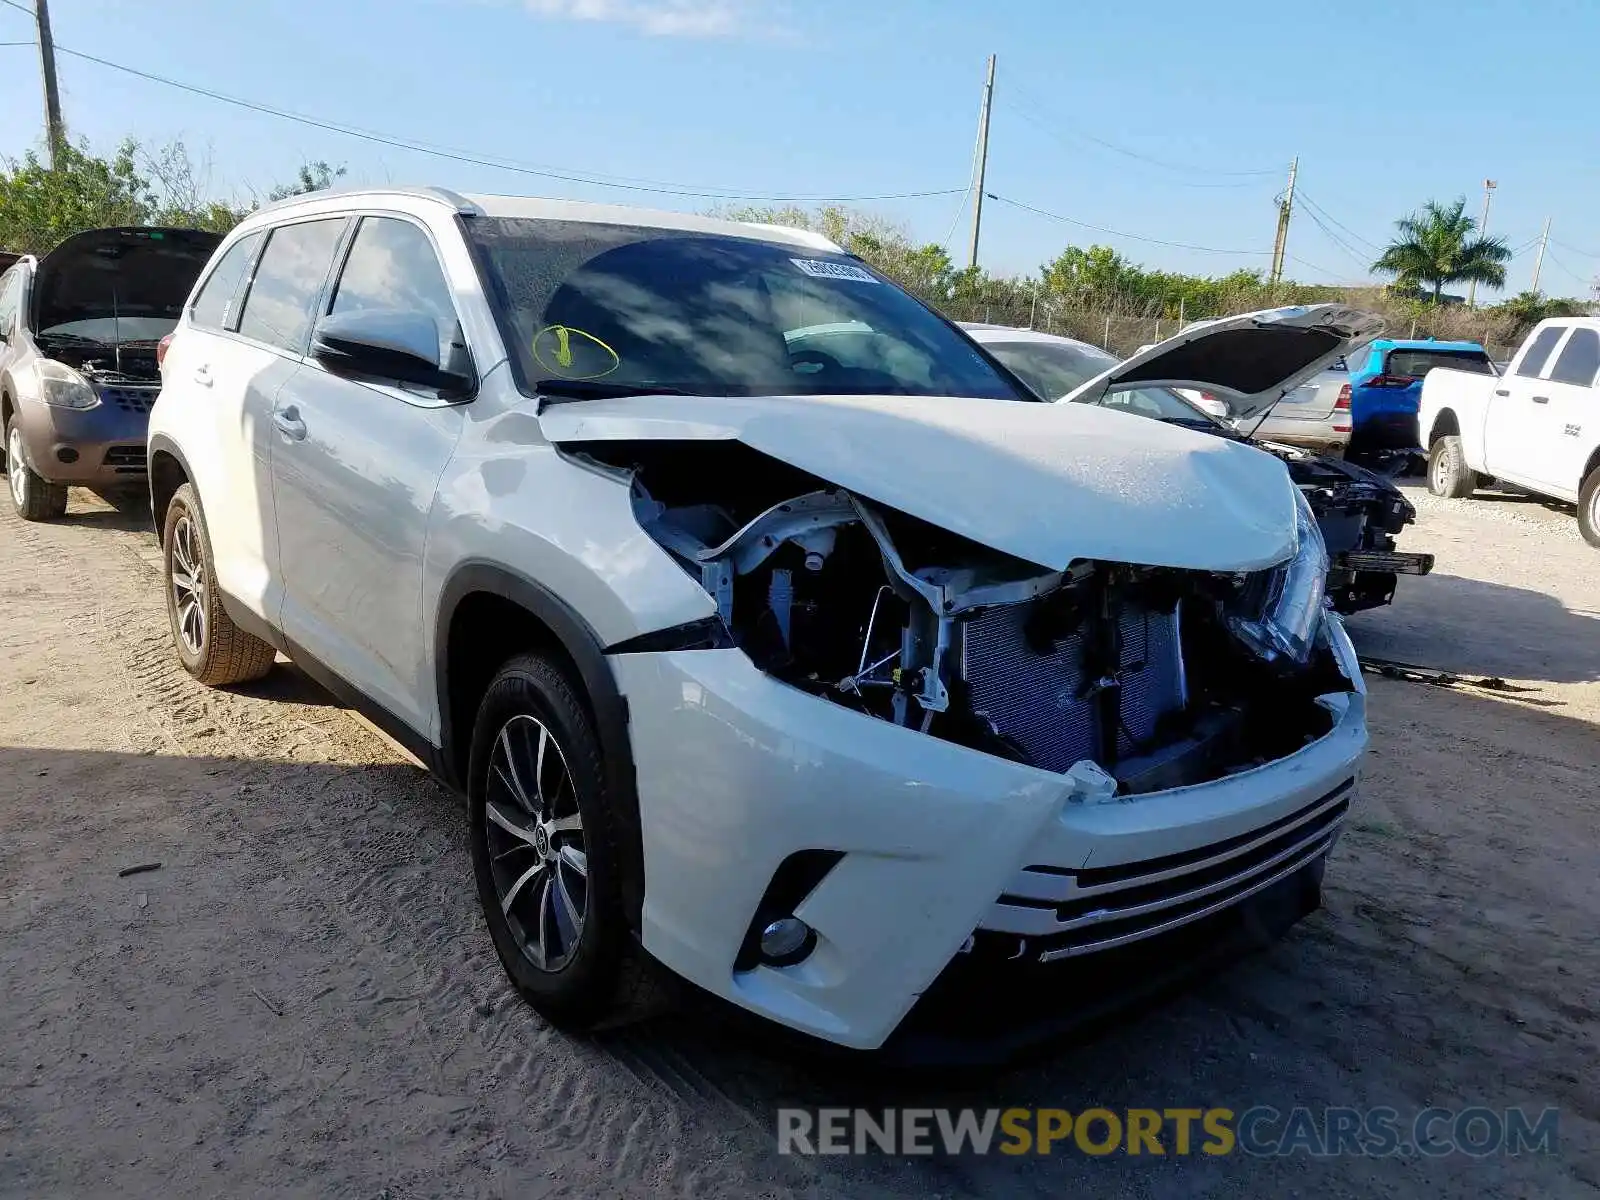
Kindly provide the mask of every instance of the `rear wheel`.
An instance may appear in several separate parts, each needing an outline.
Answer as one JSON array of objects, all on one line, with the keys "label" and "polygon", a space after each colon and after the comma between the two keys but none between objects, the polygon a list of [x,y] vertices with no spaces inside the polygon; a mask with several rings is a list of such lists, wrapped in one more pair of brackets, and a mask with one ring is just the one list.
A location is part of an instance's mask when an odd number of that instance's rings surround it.
[{"label": "rear wheel", "polygon": [[41,521],[60,517],[65,513],[68,501],[68,486],[47,482],[26,464],[19,418],[13,414],[6,431],[6,469],[11,498],[17,514],[28,521]]},{"label": "rear wheel", "polygon": [[1428,468],[1429,491],[1434,495],[1449,498],[1462,498],[1470,496],[1479,484],[1477,473],[1467,467],[1460,437],[1456,435],[1446,435],[1435,441],[1430,452]]},{"label": "rear wheel", "polygon": [[1600,467],[1596,467],[1588,476],[1581,487],[1578,509],[1578,517],[1580,530],[1587,543],[1600,549]]},{"label": "rear wheel", "polygon": [[221,686],[259,679],[272,668],[276,655],[272,646],[239,628],[226,613],[216,586],[211,545],[193,485],[183,484],[169,503],[163,526],[163,554],[169,621],[175,650],[182,665],[193,677],[210,686]]},{"label": "rear wheel", "polygon": [[643,964],[627,933],[621,899],[621,834],[608,805],[600,744],[580,695],[559,668],[539,655],[522,655],[508,661],[488,687],[474,730],[469,776],[472,855],[480,900],[500,962],[523,997],[554,1023],[573,1028],[591,1029],[622,1014],[642,976]]}]

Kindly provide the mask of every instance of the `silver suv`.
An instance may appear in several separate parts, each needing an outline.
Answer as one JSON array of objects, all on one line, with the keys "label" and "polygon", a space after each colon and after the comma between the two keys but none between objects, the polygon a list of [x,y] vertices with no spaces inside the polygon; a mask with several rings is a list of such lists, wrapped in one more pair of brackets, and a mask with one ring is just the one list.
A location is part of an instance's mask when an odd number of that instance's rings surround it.
[{"label": "silver suv", "polygon": [[[803,231],[554,201],[391,190],[306,196],[256,213],[228,237],[195,290],[167,351],[149,439],[152,497],[162,534],[174,648],[192,675],[218,686],[264,674],[281,650],[468,793],[476,883],[499,958],[522,993],[552,1018],[584,1027],[626,1011],[653,962],[758,1015],[848,1047],[877,1048],[974,981],[989,999],[1079,989],[1084,955],[1108,965],[1131,948],[1173,962],[1182,943],[1215,949],[1227,929],[1280,931],[1316,906],[1324,863],[1349,808],[1366,735],[1364,686],[1341,621],[1322,604],[1328,562],[1314,519],[1279,461],[1247,446],[1087,405],[1044,405],[958,329],[834,244]],[[1281,337],[1327,340],[1310,316]],[[955,1004],[967,1032],[995,1029]]]}]

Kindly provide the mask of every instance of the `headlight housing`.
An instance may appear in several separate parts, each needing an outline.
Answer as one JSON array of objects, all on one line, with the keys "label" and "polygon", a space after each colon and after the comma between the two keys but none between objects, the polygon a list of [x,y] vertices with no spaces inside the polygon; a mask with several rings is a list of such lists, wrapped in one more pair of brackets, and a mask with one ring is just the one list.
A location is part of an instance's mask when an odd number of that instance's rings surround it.
[{"label": "headlight housing", "polygon": [[80,410],[90,409],[99,405],[101,401],[95,388],[82,375],[60,363],[50,360],[40,360],[35,364],[34,372],[38,386],[39,397],[44,403],[53,407]]},{"label": "headlight housing", "polygon": [[1300,489],[1295,487],[1297,548],[1293,557],[1269,572],[1265,603],[1254,617],[1236,613],[1228,618],[1228,629],[1262,658],[1272,663],[1286,658],[1302,665],[1308,660],[1321,625],[1329,563],[1327,551],[1316,518]]}]

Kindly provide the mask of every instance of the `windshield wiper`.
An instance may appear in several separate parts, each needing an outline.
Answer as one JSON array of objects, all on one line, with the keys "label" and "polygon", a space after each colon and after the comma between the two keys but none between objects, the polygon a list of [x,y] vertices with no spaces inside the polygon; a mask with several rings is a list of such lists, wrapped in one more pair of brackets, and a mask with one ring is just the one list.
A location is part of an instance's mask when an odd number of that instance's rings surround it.
[{"label": "windshield wiper", "polygon": [[533,384],[534,391],[552,401],[620,398],[657,395],[684,396],[697,394],[666,386],[611,383],[600,380],[545,379],[537,381]]},{"label": "windshield wiper", "polygon": [[101,340],[71,333],[60,333],[44,332],[34,336],[35,340],[67,345],[94,347],[105,347],[109,344]]}]

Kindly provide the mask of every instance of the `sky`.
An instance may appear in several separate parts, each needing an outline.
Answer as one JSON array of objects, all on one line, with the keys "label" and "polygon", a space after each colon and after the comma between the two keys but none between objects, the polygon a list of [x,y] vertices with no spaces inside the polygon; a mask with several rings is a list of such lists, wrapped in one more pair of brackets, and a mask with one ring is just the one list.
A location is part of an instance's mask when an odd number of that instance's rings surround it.
[{"label": "sky", "polygon": [[[181,138],[217,194],[243,196],[291,177],[304,160],[344,165],[351,183],[432,183],[461,190],[549,195],[697,211],[749,197],[838,197],[902,224],[917,241],[944,243],[964,263],[970,236],[972,167],[986,56],[998,56],[986,192],[980,262],[999,274],[1032,272],[1067,245],[1108,244],[1148,266],[1216,273],[1266,266],[1290,159],[1300,157],[1287,275],[1308,282],[1360,283],[1396,219],[1431,199],[1465,197],[1478,215],[1486,176],[1497,181],[1488,226],[1519,252],[1508,268],[1508,293],[1529,287],[1542,222],[1553,221],[1542,290],[1588,298],[1600,271],[1600,130],[1589,85],[1600,34],[1596,0],[1353,0],[1317,5],[1231,0],[1139,0],[396,0],[51,0],[64,116],[71,133],[104,153],[128,136],[153,145]],[[0,46],[0,156],[42,146],[43,109],[35,46]],[[80,57],[84,55],[321,122],[451,151],[456,159],[395,147],[223,102]],[[0,43],[32,38],[31,0],[0,0]]]}]

